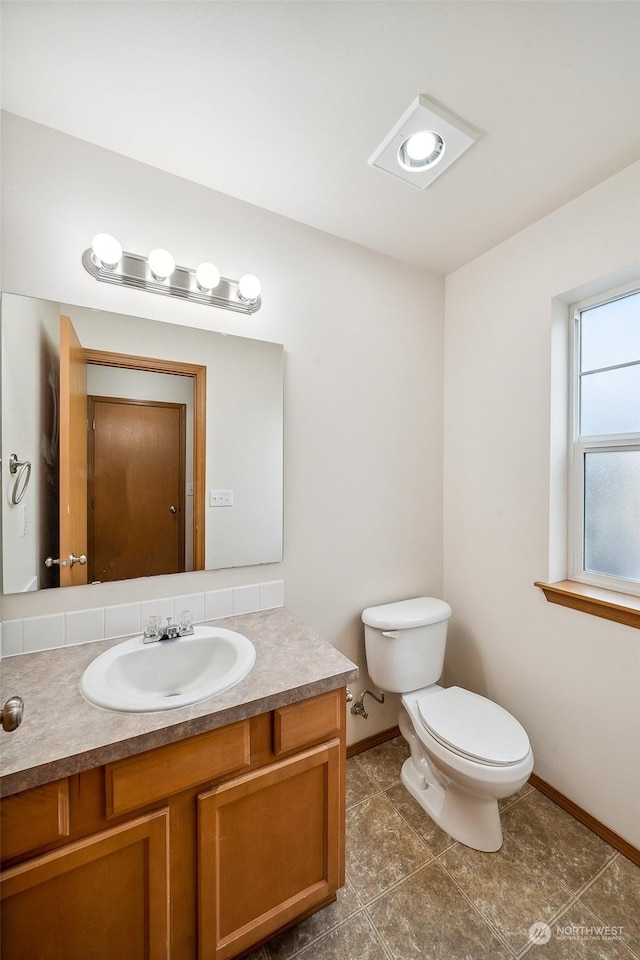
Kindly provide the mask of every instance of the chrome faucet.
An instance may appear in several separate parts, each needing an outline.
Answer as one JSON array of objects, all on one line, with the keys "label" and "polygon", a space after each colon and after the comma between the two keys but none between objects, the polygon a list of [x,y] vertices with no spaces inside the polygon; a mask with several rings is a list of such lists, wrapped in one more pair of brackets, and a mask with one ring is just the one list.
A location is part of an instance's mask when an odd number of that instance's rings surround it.
[{"label": "chrome faucet", "polygon": [[167,624],[160,630],[158,638],[160,640],[166,640],[175,639],[179,636],[178,626],[172,623],[172,617],[167,617]]},{"label": "chrome faucet", "polygon": [[181,628],[172,622],[173,617],[168,617],[166,625],[158,629],[158,632],[152,635],[147,635],[146,630],[143,636],[143,642],[148,643],[176,639],[183,636],[194,635],[194,630],[192,626],[185,629]]}]

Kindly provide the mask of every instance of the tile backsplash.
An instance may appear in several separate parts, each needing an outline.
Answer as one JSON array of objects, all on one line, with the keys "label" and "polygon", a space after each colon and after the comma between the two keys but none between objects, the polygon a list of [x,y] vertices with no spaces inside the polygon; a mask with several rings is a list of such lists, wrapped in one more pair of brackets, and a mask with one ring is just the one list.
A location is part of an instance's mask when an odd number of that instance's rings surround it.
[{"label": "tile backsplash", "polygon": [[2,657],[80,643],[121,637],[140,632],[145,618],[153,613],[177,621],[184,610],[191,610],[194,623],[284,606],[284,582],[279,580],[172,597],[13,620],[5,620],[1,625]]}]

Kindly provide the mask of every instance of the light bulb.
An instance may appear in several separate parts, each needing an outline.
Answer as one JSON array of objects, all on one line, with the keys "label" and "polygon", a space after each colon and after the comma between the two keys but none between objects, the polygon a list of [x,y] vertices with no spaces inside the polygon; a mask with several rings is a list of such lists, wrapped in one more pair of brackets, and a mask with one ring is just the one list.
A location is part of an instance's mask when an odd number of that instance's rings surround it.
[{"label": "light bulb", "polygon": [[241,299],[250,302],[255,302],[260,295],[261,289],[261,284],[257,277],[248,274],[241,277],[238,283],[238,294]]},{"label": "light bulb", "polygon": [[419,173],[428,169],[440,161],[444,154],[445,147],[444,139],[436,132],[424,130],[412,134],[403,141],[398,150],[397,158],[398,162],[403,169],[413,173]]},{"label": "light bulb", "polygon": [[122,257],[122,248],[117,239],[110,235],[105,233],[99,233],[93,238],[92,245],[92,259],[95,265],[101,268],[114,269]]},{"label": "light bulb", "polygon": [[196,280],[199,288],[204,292],[209,291],[218,286],[221,278],[220,272],[214,264],[207,262],[203,262],[196,268]]},{"label": "light bulb", "polygon": [[151,251],[148,257],[149,266],[153,275],[154,279],[162,281],[171,276],[175,269],[175,261],[172,255],[167,251],[161,248],[158,248]]},{"label": "light bulb", "polygon": [[437,143],[436,136],[430,131],[421,131],[411,136],[406,142],[405,149],[407,154],[412,160],[421,161],[425,160],[432,154],[436,147]]}]

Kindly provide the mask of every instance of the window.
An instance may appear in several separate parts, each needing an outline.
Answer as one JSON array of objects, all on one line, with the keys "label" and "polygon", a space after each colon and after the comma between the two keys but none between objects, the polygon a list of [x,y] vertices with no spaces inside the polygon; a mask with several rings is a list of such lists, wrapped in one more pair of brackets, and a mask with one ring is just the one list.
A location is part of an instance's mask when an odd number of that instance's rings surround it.
[{"label": "window", "polygon": [[570,504],[570,579],[640,596],[640,288],[636,286],[578,303],[572,308],[574,324],[573,426]]}]

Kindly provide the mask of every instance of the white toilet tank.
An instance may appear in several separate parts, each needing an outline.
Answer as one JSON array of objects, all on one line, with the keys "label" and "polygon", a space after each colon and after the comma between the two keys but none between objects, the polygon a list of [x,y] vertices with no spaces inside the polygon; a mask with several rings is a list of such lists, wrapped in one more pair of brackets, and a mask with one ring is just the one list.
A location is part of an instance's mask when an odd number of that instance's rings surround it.
[{"label": "white toilet tank", "polygon": [[451,607],[444,601],[436,598],[422,597],[366,608],[361,615],[365,627],[365,646],[368,672],[375,684],[383,691],[404,693],[423,688],[437,682],[442,673],[446,645],[447,623],[452,613]]}]

